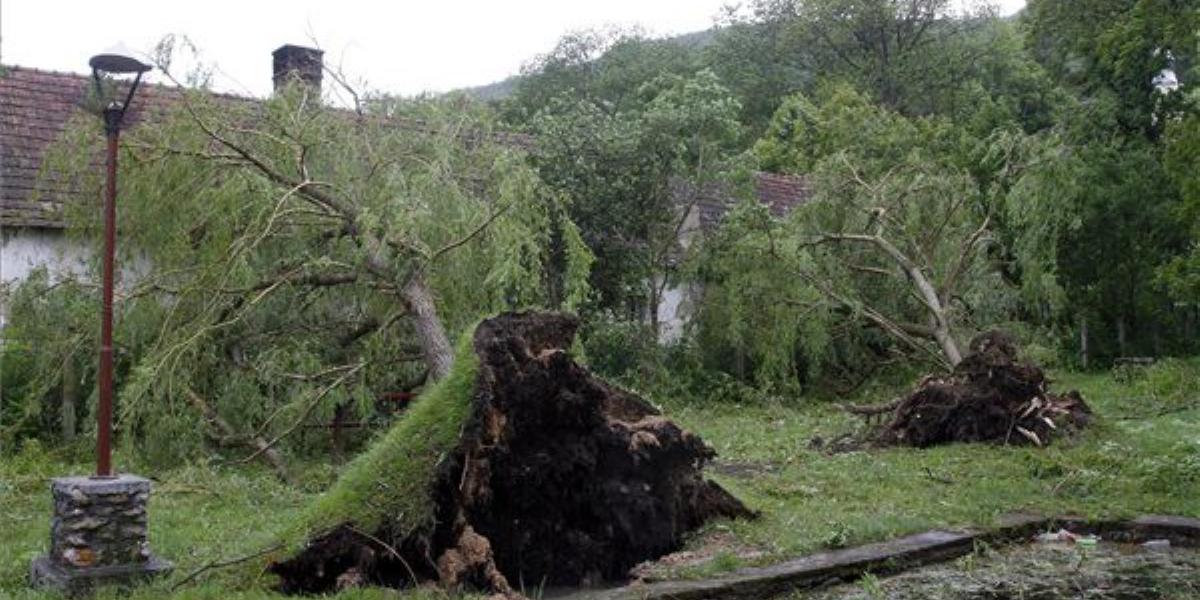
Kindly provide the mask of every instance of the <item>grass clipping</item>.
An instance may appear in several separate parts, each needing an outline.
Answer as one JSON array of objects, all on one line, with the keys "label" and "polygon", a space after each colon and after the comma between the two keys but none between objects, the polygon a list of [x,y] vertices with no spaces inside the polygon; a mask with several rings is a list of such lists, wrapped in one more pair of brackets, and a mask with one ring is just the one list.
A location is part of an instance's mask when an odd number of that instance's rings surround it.
[{"label": "grass clipping", "polygon": [[320,593],[362,584],[402,587],[433,581],[451,589],[463,587],[519,598],[512,585],[567,585],[624,578],[631,566],[679,549],[684,533],[715,517],[752,517],[752,512],[716,484],[701,477],[701,466],[716,455],[699,437],[675,425],[644,400],[597,379],[567,355],[578,324],[574,317],[550,313],[509,313],[481,322],[471,339],[460,344],[451,374],[415,403],[405,418],[355,462],[292,532],[289,556],[270,565],[285,593]]}]

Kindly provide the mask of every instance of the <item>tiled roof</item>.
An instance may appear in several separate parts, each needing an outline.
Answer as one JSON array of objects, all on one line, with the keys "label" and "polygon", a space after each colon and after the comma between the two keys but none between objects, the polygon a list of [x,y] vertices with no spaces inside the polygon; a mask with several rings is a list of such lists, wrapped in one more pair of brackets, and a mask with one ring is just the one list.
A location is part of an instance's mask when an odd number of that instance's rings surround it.
[{"label": "tiled roof", "polygon": [[62,227],[61,206],[62,200],[77,191],[74,183],[49,174],[38,177],[46,149],[61,133],[72,116],[81,109],[87,90],[88,78],[77,75],[42,71],[18,67],[0,67],[0,184],[0,224],[42,227]]},{"label": "tiled roof", "polygon": [[[99,190],[82,190],[80,182],[64,180],[59,173],[41,172],[48,148],[61,135],[73,116],[82,113],[84,100],[92,83],[90,76],[40,70],[15,66],[0,66],[0,225],[51,228],[65,228],[62,210],[64,201],[92,196],[99,200]],[[146,85],[138,90],[126,119],[136,123],[144,111],[164,108],[181,97],[181,89],[163,85]],[[493,142],[527,150],[532,144],[528,135],[490,132],[485,135]],[[414,131],[431,131],[426,122],[400,117],[389,117],[388,121]],[[467,131],[458,133],[466,144],[477,144],[481,135]],[[225,101],[255,103],[254,99],[215,93]],[[101,143],[102,127],[97,116],[95,143]],[[95,161],[98,167],[102,161],[98,153]]]},{"label": "tiled roof", "polygon": [[[798,205],[803,203],[811,197],[811,189],[807,180],[803,177],[762,172],[754,172],[752,184],[755,198],[770,209],[773,215],[780,217],[785,215]],[[738,194],[725,182],[709,182],[693,197],[695,187],[677,180],[673,185],[673,193],[677,204],[690,204],[694,202],[698,210],[701,229],[707,231],[714,229],[725,215],[739,200]]]}]

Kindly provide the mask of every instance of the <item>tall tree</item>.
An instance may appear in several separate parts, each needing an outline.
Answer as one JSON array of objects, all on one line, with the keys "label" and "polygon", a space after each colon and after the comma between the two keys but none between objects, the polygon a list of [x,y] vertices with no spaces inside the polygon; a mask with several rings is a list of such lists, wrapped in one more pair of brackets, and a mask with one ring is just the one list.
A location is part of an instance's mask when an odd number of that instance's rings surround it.
[{"label": "tall tree", "polygon": [[689,77],[663,75],[638,88],[640,103],[624,110],[571,96],[561,96],[539,113],[533,122],[539,145],[532,158],[541,176],[551,186],[571,198],[570,214],[598,259],[591,279],[601,307],[620,310],[631,316],[646,314],[657,333],[656,310],[668,281],[685,217],[698,196],[678,193],[681,188],[699,189],[730,171],[733,152],[742,132],[736,118],[740,107],[711,71],[702,71]]},{"label": "tall tree", "polygon": [[[144,271],[136,281],[125,281],[119,303],[120,429],[162,459],[195,452],[203,438],[199,420],[237,425],[238,431],[209,430],[218,440],[235,441],[246,435],[265,440],[251,455],[290,445],[308,425],[348,406],[365,418],[374,415],[377,397],[444,377],[451,364],[450,334],[460,332],[486,311],[546,303],[545,266],[550,250],[550,222],[573,232],[559,196],[546,190],[525,162],[524,153],[477,115],[435,101],[401,110],[386,103],[365,104],[356,112],[330,108],[306,85],[294,85],[265,102],[243,101],[186,89],[164,100],[164,110],[135,129],[124,144],[121,204],[123,262]],[[86,339],[90,312],[79,310],[38,319],[45,297],[91,293],[86,281],[54,285],[36,279],[13,306],[28,327],[24,334],[43,343],[34,350],[44,382],[53,382],[66,346]],[[96,128],[90,120],[74,127],[58,147],[52,168],[64,176],[87,178]],[[74,232],[91,241],[96,217],[82,205],[70,215]],[[587,267],[570,270],[566,297],[582,299]],[[567,261],[587,265],[586,248],[567,244]]]}]

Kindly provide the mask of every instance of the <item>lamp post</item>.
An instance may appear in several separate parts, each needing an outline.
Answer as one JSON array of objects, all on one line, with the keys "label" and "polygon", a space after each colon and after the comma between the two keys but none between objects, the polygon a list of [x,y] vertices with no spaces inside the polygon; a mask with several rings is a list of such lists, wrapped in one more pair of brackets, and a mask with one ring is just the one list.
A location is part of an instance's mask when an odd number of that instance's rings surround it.
[{"label": "lamp post", "polygon": [[[101,333],[98,381],[97,464],[95,478],[112,478],[111,451],[113,376],[112,317],[116,215],[115,205],[119,132],[125,113],[133,98],[143,74],[150,70],[151,66],[139,60],[125,47],[119,45],[93,57],[89,61],[97,98],[104,104],[103,114],[107,144],[107,177],[104,201],[104,236]],[[114,98],[107,98],[102,80],[105,76],[134,75],[123,103]]]},{"label": "lamp post", "polygon": [[[97,99],[102,102],[107,144],[107,181],[104,200],[103,300],[98,384],[99,388],[96,473],[91,476],[53,478],[51,482],[53,516],[50,529],[50,545],[47,554],[33,559],[30,568],[31,586],[57,589],[72,597],[87,595],[98,585],[113,584],[125,586],[170,572],[173,565],[151,554],[148,541],[148,505],[151,481],[128,473],[114,475],[111,462],[112,398],[112,311],[114,270],[116,174],[119,133],[123,119],[142,77],[151,67],[136,58],[125,47],[117,46],[93,57],[90,61]],[[104,85],[104,79],[133,75],[122,103],[116,87]]]}]

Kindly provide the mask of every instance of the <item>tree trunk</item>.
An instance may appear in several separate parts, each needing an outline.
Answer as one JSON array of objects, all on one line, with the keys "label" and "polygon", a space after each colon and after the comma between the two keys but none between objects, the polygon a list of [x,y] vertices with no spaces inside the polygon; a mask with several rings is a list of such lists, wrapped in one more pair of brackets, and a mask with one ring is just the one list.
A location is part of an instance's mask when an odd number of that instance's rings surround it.
[{"label": "tree trunk", "polygon": [[408,281],[402,290],[402,294],[412,314],[419,345],[425,358],[430,380],[437,381],[443,378],[449,373],[453,359],[453,350],[438,315],[435,303],[431,292],[421,273],[417,272]]},{"label": "tree trunk", "polygon": [[68,355],[63,364],[60,415],[60,431],[63,441],[69,442],[74,439],[76,431],[76,407],[79,389],[78,373],[75,367],[73,356]]},{"label": "tree trunk", "polygon": [[1118,350],[1119,356],[1123,357],[1127,356],[1127,340],[1126,327],[1124,315],[1118,316],[1116,325],[1117,329],[1117,334]]},{"label": "tree trunk", "polygon": [[1086,317],[1081,317],[1080,322],[1080,356],[1081,366],[1084,370],[1088,369],[1089,363],[1088,332],[1088,323]]},{"label": "tree trunk", "polygon": [[962,355],[943,315],[935,315],[930,318],[932,325],[935,339],[947,359],[950,363],[951,367],[957,366],[962,360]]}]

